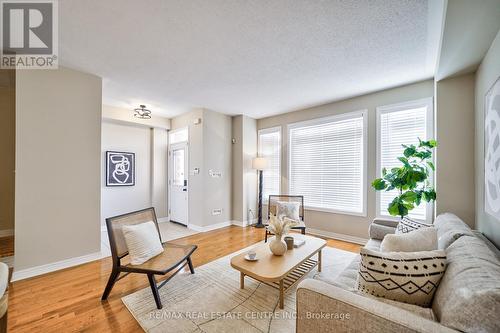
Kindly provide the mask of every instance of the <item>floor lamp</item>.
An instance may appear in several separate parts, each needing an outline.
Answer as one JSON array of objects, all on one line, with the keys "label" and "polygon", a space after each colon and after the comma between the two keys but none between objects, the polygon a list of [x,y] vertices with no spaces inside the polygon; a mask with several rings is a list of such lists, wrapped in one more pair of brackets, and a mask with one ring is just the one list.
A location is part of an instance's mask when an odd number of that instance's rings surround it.
[{"label": "floor lamp", "polygon": [[263,178],[263,170],[267,168],[268,162],[267,164],[267,159],[261,157],[257,157],[252,159],[252,168],[258,170],[259,185],[258,188],[259,193],[258,196],[258,219],[257,224],[253,226],[257,228],[262,228],[265,226],[262,222],[262,200]]}]

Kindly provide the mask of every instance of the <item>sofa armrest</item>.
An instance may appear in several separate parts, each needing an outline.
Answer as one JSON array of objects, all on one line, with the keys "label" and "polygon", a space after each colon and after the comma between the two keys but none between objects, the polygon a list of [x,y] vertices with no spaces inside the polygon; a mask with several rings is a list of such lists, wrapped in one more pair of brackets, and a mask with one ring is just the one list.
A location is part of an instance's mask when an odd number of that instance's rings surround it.
[{"label": "sofa armrest", "polygon": [[393,234],[395,233],[398,222],[399,221],[389,220],[390,219],[375,218],[369,227],[369,234],[370,238],[374,239],[383,240],[384,236],[388,234]]},{"label": "sofa armrest", "polygon": [[405,310],[343,289],[318,280],[306,279],[298,285],[296,298],[297,306],[296,333],[316,332],[423,332],[457,332],[442,325]]}]

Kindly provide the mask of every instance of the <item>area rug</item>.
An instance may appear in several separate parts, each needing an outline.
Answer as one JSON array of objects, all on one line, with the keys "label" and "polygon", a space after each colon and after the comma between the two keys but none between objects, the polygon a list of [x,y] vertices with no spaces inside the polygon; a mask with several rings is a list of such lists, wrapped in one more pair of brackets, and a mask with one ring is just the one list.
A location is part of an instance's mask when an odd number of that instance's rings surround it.
[{"label": "area rug", "polygon": [[[287,292],[285,296],[285,306],[282,311],[278,306],[278,290],[256,281],[248,277],[245,278],[245,289],[239,289],[239,283],[240,273],[230,267],[230,258],[253,247],[252,246],[194,269],[196,274],[180,273],[159,290],[164,309],[157,310],[149,287],[123,297],[122,300],[130,312],[146,332],[234,332],[243,333],[250,332],[295,332],[295,303],[296,288]],[[325,247],[323,251],[323,272],[319,273],[314,268],[306,277],[313,277],[317,274],[327,274],[330,279],[338,275],[357,254],[329,247]]]}]

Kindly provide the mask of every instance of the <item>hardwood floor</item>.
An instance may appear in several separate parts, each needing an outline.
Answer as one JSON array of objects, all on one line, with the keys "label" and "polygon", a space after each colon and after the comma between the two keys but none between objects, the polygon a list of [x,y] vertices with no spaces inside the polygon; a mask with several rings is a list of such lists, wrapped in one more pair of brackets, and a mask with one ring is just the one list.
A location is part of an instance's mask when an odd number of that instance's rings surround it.
[{"label": "hardwood floor", "polygon": [[8,236],[6,237],[0,237],[0,257],[4,257],[13,256],[14,254],[14,236]]},{"label": "hardwood floor", "polygon": [[[132,274],[117,282],[112,291],[107,301],[101,303],[100,299],[111,269],[111,257],[37,277],[15,282],[9,288],[8,330],[12,332],[141,332],[140,327],[121,301],[121,297],[148,286],[148,282],[145,276]],[[192,258],[195,266],[199,266],[260,241],[265,237],[262,229],[236,227],[232,226],[205,233],[196,234],[171,242],[181,244],[198,244],[198,250],[194,253]],[[328,240],[328,246],[359,253],[360,245],[334,240]]]}]

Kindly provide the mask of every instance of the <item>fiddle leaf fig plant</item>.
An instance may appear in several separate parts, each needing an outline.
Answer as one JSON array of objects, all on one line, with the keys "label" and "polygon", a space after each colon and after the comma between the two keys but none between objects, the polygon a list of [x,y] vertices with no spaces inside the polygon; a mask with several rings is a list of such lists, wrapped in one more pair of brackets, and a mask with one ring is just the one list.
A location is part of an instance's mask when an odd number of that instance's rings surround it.
[{"label": "fiddle leaf fig plant", "polygon": [[432,149],[438,145],[435,140],[424,141],[419,138],[419,145],[402,145],[404,149],[403,156],[397,158],[403,165],[389,170],[383,168],[382,173],[382,177],[375,179],[372,183],[372,187],[377,191],[388,191],[397,190],[398,194],[388,206],[387,210],[391,216],[399,216],[402,218],[407,215],[411,210],[420,205],[422,201],[428,202],[436,200],[436,193],[429,180],[430,173],[435,171],[435,167],[432,161]]}]

